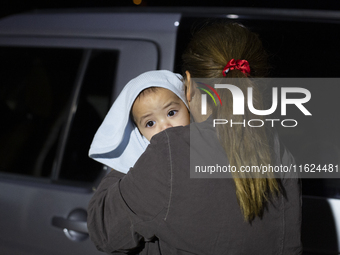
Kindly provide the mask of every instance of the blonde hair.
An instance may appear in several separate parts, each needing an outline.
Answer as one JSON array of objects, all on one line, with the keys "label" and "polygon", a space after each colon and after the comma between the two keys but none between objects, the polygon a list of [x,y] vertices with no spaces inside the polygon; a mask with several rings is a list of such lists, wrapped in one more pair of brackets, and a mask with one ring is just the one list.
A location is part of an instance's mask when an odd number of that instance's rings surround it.
[{"label": "blonde hair", "polygon": [[[222,70],[231,59],[248,61],[251,69],[249,77],[263,77],[268,74],[267,55],[258,36],[250,31],[242,25],[235,23],[215,23],[205,25],[202,29],[195,33],[186,50],[182,56],[183,64],[183,73],[188,70],[192,78],[223,78]],[[238,170],[242,166],[252,166],[267,165],[272,162],[272,158],[271,135],[267,132],[265,128],[252,128],[248,126],[236,125],[229,129],[226,125],[217,125],[216,127],[218,136],[222,146],[226,152],[230,165],[236,166]],[[256,216],[261,217],[266,203],[271,196],[278,194],[279,190],[279,182],[270,174],[267,179],[245,173],[241,173],[235,172],[233,175],[238,202],[246,221],[252,221]],[[232,110],[232,95],[227,89],[216,89],[223,103],[223,107],[212,107],[213,113],[213,118],[219,118],[216,116],[223,116],[227,119],[233,118],[233,122],[241,122],[255,116],[245,107],[245,116],[233,115]],[[253,104],[256,109],[263,109],[262,91],[259,86],[246,77],[247,75],[236,69],[226,73],[226,78],[239,78],[237,86],[242,90],[245,96],[248,87],[253,87]],[[262,117],[256,116],[256,120]]]}]

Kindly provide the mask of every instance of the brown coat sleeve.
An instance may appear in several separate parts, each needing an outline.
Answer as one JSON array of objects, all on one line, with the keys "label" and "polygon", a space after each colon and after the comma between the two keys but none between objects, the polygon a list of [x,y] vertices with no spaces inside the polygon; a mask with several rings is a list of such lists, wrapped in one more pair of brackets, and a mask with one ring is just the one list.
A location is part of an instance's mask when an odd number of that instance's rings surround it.
[{"label": "brown coat sleeve", "polygon": [[146,151],[143,155],[136,163],[134,167],[124,176],[115,171],[110,172],[102,181],[91,200],[88,207],[88,228],[90,237],[96,246],[98,250],[111,254],[116,254],[116,252],[128,253],[142,249],[144,245],[144,241],[148,241],[153,239],[157,230],[156,218],[165,216],[169,198],[169,164],[171,164],[169,157],[166,134],[161,133],[154,137]]}]

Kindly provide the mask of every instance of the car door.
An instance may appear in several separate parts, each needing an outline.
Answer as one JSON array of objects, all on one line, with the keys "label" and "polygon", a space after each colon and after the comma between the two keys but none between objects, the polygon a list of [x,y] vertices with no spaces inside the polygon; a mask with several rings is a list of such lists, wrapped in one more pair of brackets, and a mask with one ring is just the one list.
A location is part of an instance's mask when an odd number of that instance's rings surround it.
[{"label": "car door", "polygon": [[143,72],[156,69],[159,59],[157,47],[152,41],[102,38],[41,37],[27,36],[9,37],[1,36],[0,41],[1,111],[2,115],[0,141],[0,253],[9,255],[64,254],[100,254],[89,239],[86,224],[86,213],[87,205],[98,182],[109,170],[104,166],[88,158],[87,153],[94,134],[113,101],[127,81]]}]

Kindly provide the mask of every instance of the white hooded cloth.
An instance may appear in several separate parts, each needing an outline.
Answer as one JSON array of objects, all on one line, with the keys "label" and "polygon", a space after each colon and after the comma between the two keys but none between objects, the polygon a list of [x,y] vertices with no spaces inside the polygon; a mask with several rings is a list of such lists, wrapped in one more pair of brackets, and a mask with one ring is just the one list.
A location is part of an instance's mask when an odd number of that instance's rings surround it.
[{"label": "white hooded cloth", "polygon": [[138,129],[132,120],[130,114],[133,103],[142,90],[151,87],[160,87],[168,89],[177,95],[184,103],[187,106],[183,84],[181,75],[164,70],[146,72],[129,81],[115,101],[95,135],[89,150],[89,156],[95,160],[123,173],[127,173],[147,147],[149,142],[145,137],[141,135]]}]

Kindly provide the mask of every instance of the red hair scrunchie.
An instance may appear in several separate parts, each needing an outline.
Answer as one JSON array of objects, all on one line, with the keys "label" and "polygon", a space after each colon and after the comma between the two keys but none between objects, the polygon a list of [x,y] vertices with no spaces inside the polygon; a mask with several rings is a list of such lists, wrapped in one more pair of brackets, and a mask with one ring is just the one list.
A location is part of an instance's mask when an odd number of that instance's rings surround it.
[{"label": "red hair scrunchie", "polygon": [[250,69],[249,64],[247,60],[239,60],[231,59],[224,68],[223,71],[223,76],[225,77],[228,72],[235,69],[239,70],[245,74],[248,75],[250,74]]}]

